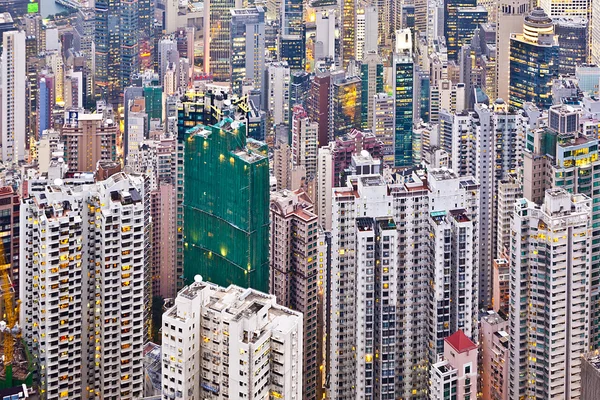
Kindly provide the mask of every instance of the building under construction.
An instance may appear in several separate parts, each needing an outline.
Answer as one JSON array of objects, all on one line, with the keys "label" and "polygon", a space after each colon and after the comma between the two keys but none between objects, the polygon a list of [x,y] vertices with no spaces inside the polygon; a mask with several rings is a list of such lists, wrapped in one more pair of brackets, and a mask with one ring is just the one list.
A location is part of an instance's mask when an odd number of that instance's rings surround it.
[{"label": "building under construction", "polygon": [[269,286],[269,167],[266,144],[247,138],[245,124],[225,117],[220,123],[211,126],[199,125],[189,129],[185,140],[184,197],[184,274],[187,282],[192,282],[195,275],[201,275],[208,281],[226,287],[232,284],[268,292]]},{"label": "building under construction", "polygon": [[0,347],[0,389],[6,389],[20,386],[24,384],[29,388],[33,386],[33,365],[31,356],[27,347],[23,340],[14,338],[14,342],[12,360],[11,364],[5,364],[6,358],[4,352],[6,348]]}]

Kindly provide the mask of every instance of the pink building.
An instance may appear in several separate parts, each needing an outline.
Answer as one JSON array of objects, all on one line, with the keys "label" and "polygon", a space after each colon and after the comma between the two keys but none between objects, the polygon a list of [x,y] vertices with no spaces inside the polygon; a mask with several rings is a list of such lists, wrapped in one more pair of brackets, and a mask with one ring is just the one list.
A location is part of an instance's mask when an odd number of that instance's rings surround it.
[{"label": "pink building", "polygon": [[432,365],[430,373],[430,400],[450,400],[454,399],[469,400],[476,400],[477,396],[477,367],[478,349],[476,344],[464,334],[463,330],[459,330],[444,340],[444,352],[443,356],[440,355],[438,362]]},{"label": "pink building", "polygon": [[506,331],[508,328],[508,322],[499,315],[492,311],[488,311],[487,315],[481,318],[480,327],[480,336],[482,369],[481,374],[483,399],[490,400],[508,400],[508,364],[509,354],[508,350],[509,336]]}]

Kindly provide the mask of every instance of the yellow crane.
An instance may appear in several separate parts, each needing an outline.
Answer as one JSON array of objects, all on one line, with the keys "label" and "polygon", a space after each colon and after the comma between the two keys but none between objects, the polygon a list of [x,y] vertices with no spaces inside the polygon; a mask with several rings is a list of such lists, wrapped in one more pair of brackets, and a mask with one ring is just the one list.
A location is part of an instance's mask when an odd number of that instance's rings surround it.
[{"label": "yellow crane", "polygon": [[[3,341],[4,365],[5,367],[12,364],[14,353],[14,341],[20,339],[22,335],[18,322],[19,309],[21,301],[15,298],[15,294],[10,277],[10,273],[11,263],[0,265],[0,288],[2,292],[2,297],[4,304],[4,317],[6,322],[6,326],[0,326],[0,330],[3,334]],[[4,244],[0,239],[0,260],[6,262],[6,255],[4,249]]]}]

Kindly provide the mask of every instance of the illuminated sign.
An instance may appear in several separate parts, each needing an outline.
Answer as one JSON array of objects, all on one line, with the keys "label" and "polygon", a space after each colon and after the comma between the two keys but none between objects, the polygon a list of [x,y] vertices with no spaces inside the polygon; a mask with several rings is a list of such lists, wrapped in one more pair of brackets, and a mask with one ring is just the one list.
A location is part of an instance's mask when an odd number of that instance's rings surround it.
[{"label": "illuminated sign", "polygon": [[33,3],[33,2],[27,4],[27,13],[38,13],[39,11],[39,3]]}]

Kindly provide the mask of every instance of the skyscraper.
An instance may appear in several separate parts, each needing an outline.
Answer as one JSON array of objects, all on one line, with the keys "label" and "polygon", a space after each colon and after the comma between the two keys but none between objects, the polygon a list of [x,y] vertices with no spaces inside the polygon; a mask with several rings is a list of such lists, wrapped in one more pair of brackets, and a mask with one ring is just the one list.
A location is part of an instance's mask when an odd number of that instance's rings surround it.
[{"label": "skyscraper", "polygon": [[343,68],[347,68],[349,62],[356,57],[356,0],[342,0],[341,7],[341,53],[340,61]]},{"label": "skyscraper", "polygon": [[317,166],[317,148],[318,125],[314,122],[310,121],[306,112],[301,105],[296,105],[293,110],[292,123],[292,137],[291,146],[292,166],[305,168],[306,177],[310,179],[316,178]]},{"label": "skyscraper", "polygon": [[509,96],[509,86],[505,83],[509,82],[510,76],[510,70],[509,66],[510,60],[510,38],[513,33],[518,34],[523,32],[523,18],[529,14],[531,5],[530,0],[500,0],[498,6],[498,10],[496,30],[496,68],[495,89],[496,97],[504,100],[508,102]]},{"label": "skyscraper", "polygon": [[305,31],[303,15],[303,0],[281,0],[281,5],[282,9],[281,16],[281,29],[279,55],[281,60],[287,62],[291,70],[304,70],[306,61],[305,36]]},{"label": "skyscraper", "polygon": [[411,31],[408,29],[396,33],[396,49],[393,55],[392,68],[394,89],[395,105],[394,165],[397,167],[406,167],[413,165],[412,146],[414,85],[414,63],[412,55],[412,46]]},{"label": "skyscraper", "polygon": [[322,363],[322,353],[317,352],[317,343],[321,339],[317,337],[318,324],[322,324],[322,315],[318,311],[318,303],[322,303],[323,293],[319,294],[317,279],[317,262],[322,255],[318,255],[317,242],[318,238],[317,217],[313,212],[313,204],[306,192],[301,189],[293,192],[286,191],[272,193],[270,204],[271,225],[270,230],[270,292],[276,296],[277,303],[303,313],[304,317],[303,350],[303,374],[302,387],[304,400],[322,398],[320,393],[323,386],[319,378],[319,367]]},{"label": "skyscraper", "polygon": [[269,169],[266,147],[263,143],[246,138],[246,127],[241,123],[227,118],[212,126],[199,125],[187,131],[185,143],[184,202],[183,206],[185,218],[184,231],[184,271],[186,280],[190,283],[195,275],[200,274],[207,280],[223,285],[232,283],[267,292],[269,268],[268,264],[269,204]]},{"label": "skyscraper", "polygon": [[370,123],[370,129],[383,144],[382,160],[385,165],[394,166],[394,145],[395,123],[394,112],[395,104],[394,97],[384,93],[378,93],[370,100],[373,104],[373,117]]},{"label": "skyscraper", "polygon": [[[580,371],[581,355],[587,352],[590,341],[589,330],[591,259],[591,201],[586,195],[573,195],[562,189],[548,189],[545,194],[545,199],[541,207],[525,199],[519,200],[515,205],[512,227],[513,238],[510,259],[511,274],[509,322],[510,330],[509,398],[518,398],[522,396],[533,396],[539,399],[578,398],[581,384]],[[547,294],[543,296],[536,295],[542,291]]]},{"label": "skyscraper", "polygon": [[568,17],[566,18],[581,17],[586,18],[589,16],[590,4],[594,2],[594,0],[571,0],[567,2],[559,0],[540,0],[539,5],[551,19],[559,17]]},{"label": "skyscraper", "polygon": [[95,2],[95,63],[96,73],[95,77],[96,99],[102,99],[113,105],[123,103],[123,89],[129,85],[132,74],[137,72],[139,67],[138,26],[138,0],[100,0]]},{"label": "skyscraper", "polygon": [[241,95],[243,84],[252,84],[254,88],[261,90],[264,73],[265,62],[264,58],[265,52],[265,41],[264,12],[263,7],[257,7],[242,9],[232,9],[231,32],[231,84],[234,93]]},{"label": "skyscraper", "polygon": [[559,51],[559,75],[574,75],[577,67],[586,63],[588,56],[588,46],[589,42],[588,27],[588,21],[584,18],[566,18],[554,18],[553,21],[555,25],[555,33],[558,37]]},{"label": "skyscraper", "polygon": [[9,31],[3,33],[3,47],[1,61],[1,103],[2,114],[1,128],[2,162],[9,163],[23,161],[25,157],[25,151],[28,147],[26,131],[26,34],[22,31]]},{"label": "skyscraper", "polygon": [[383,92],[383,62],[380,56],[379,57],[375,51],[370,51],[363,57],[361,65],[361,110],[361,128],[366,129],[371,126],[373,119],[373,99],[376,94]]},{"label": "skyscraper", "polygon": [[231,19],[232,15],[230,10],[236,8],[236,2],[233,0],[212,0],[204,5],[204,72],[211,74],[214,80],[219,81],[228,81],[230,74],[231,50],[230,39]]},{"label": "skyscraper", "polygon": [[360,129],[361,125],[361,99],[362,95],[361,80],[358,76],[349,77],[339,76],[338,74],[337,79],[332,78],[331,93],[330,133],[330,138],[335,138],[348,133],[353,129]]},{"label": "skyscraper", "polygon": [[558,76],[559,62],[559,48],[557,39],[554,33],[554,26],[552,20],[539,8],[535,8],[525,19],[523,26],[523,34],[511,34],[510,43],[510,64],[509,105],[521,108],[525,102],[533,102],[540,110],[552,106],[552,98],[551,91],[553,79]]},{"label": "skyscraper", "polygon": [[20,227],[22,234],[20,283],[23,302],[20,319],[26,341],[37,365],[40,376],[40,393],[46,398],[87,399],[114,397],[133,400],[142,397],[143,388],[142,369],[142,349],[147,336],[145,324],[149,315],[145,314],[148,246],[146,196],[143,177],[117,173],[105,181],[83,186],[76,192],[64,185],[46,185],[43,191],[35,193],[21,205]]},{"label": "skyscraper", "polygon": [[444,0],[444,35],[446,39],[448,59],[451,60],[458,60],[458,53],[460,49],[460,43],[458,27],[460,21],[459,20],[458,9],[462,7],[477,7],[477,0]]}]

